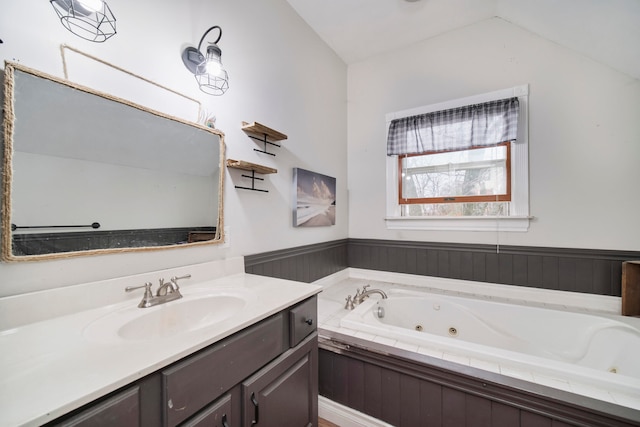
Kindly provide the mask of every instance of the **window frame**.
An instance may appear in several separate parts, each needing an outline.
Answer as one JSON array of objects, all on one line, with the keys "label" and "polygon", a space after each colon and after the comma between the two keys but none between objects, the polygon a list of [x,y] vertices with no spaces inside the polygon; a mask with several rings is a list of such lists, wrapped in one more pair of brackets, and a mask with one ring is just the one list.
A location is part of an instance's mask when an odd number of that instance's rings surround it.
[{"label": "window frame", "polygon": [[[398,155],[398,202],[400,205],[423,204],[460,203],[493,202],[511,202],[511,145],[509,141],[499,143],[486,146],[474,146],[467,148],[463,148],[447,150],[439,150],[427,151],[420,153]],[[403,189],[402,162],[404,158],[444,153],[459,152],[502,146],[506,148],[505,164],[506,168],[506,190],[505,194],[489,195],[459,196],[427,197],[429,198],[404,198],[402,190]]]},{"label": "window frame", "polygon": [[386,161],[386,213],[385,220],[386,228],[392,230],[500,231],[526,232],[532,218],[529,213],[529,170],[528,147],[528,105],[529,85],[525,84],[507,89],[396,112],[385,115],[387,133],[392,120],[437,111],[512,97],[518,97],[520,107],[517,140],[510,143],[511,196],[509,216],[404,216],[402,206],[399,202],[399,162],[396,156],[386,156],[386,145],[383,150]]}]

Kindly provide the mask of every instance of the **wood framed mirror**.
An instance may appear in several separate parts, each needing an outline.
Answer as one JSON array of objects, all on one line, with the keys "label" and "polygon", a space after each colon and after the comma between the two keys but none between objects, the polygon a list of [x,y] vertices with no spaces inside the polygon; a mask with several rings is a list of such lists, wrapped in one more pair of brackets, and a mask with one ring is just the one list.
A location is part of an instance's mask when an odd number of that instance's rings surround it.
[{"label": "wood framed mirror", "polygon": [[219,243],[223,241],[223,202],[225,146],[223,132],[168,115],[8,61],[5,65],[2,180],[2,260],[7,261],[27,261],[119,252],[150,250]]}]

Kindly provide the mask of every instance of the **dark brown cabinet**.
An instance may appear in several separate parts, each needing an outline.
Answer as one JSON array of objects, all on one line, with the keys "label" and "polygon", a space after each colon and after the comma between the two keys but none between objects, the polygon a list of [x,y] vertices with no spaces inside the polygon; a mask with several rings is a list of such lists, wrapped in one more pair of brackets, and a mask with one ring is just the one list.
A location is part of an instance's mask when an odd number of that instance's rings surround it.
[{"label": "dark brown cabinet", "polygon": [[62,422],[57,424],[65,427],[101,427],[114,426],[118,425],[135,427],[140,426],[139,387],[135,386],[120,392],[109,398],[87,408]]},{"label": "dark brown cabinet", "polygon": [[287,313],[279,313],[224,340],[202,351],[175,364],[161,372],[163,388],[163,418],[167,427],[174,427],[183,422],[210,403],[281,354],[289,347],[283,333]]},{"label": "dark brown cabinet", "polygon": [[237,393],[229,393],[220,398],[212,404],[207,407],[196,416],[182,425],[182,427],[229,427],[239,425],[239,415],[234,410],[233,406],[239,403],[239,396],[233,396]]},{"label": "dark brown cabinet", "polygon": [[217,427],[263,426],[294,427],[317,426],[318,367],[317,324],[317,298],[313,296],[183,359],[126,387],[81,408],[49,424],[57,426],[112,426]]},{"label": "dark brown cabinet", "polygon": [[308,337],[297,347],[290,349],[250,378],[242,382],[243,416],[243,427],[260,426],[299,427],[317,425],[318,412],[317,399],[318,364],[317,359],[317,333]]},{"label": "dark brown cabinet", "polygon": [[297,305],[289,310],[289,328],[290,332],[289,337],[290,346],[294,347],[299,344],[302,340],[317,329],[316,318],[317,320],[317,298],[311,298]]}]

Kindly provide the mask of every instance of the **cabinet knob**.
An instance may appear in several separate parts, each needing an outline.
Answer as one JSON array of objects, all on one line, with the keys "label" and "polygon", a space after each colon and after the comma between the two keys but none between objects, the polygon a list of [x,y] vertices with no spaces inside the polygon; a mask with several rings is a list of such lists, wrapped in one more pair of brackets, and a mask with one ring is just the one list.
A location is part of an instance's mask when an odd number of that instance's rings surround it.
[{"label": "cabinet knob", "polygon": [[305,320],[305,323],[310,326],[313,325],[313,319],[311,318],[309,318]]}]

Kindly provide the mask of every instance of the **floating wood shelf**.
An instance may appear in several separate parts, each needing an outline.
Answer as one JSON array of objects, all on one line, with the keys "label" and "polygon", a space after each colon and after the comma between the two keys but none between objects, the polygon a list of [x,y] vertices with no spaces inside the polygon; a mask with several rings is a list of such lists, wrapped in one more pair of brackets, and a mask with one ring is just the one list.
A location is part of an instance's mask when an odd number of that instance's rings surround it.
[{"label": "floating wood shelf", "polygon": [[235,188],[251,190],[253,191],[268,192],[268,190],[264,190],[255,188],[255,181],[258,180],[262,181],[265,179],[254,176],[256,173],[263,174],[270,174],[277,173],[277,169],[272,168],[265,166],[244,161],[241,160],[227,159],[227,167],[232,168],[239,169],[251,172],[251,175],[242,174],[242,176],[251,179],[252,184],[251,187],[235,186]]},{"label": "floating wood shelf", "polygon": [[227,159],[227,166],[233,168],[249,171],[254,171],[261,174],[270,174],[277,173],[277,169],[272,168],[261,165],[239,160]]},{"label": "floating wood shelf", "polygon": [[255,151],[274,156],[276,155],[267,151],[267,144],[279,147],[281,146],[274,142],[288,139],[287,135],[270,128],[257,122],[250,123],[242,121],[242,130],[251,138],[261,142],[264,144],[264,150],[253,149]]},{"label": "floating wood shelf", "polygon": [[250,134],[258,135],[262,137],[266,137],[272,141],[279,141],[288,139],[287,135],[270,128],[257,122],[250,123],[242,121],[242,130]]}]

